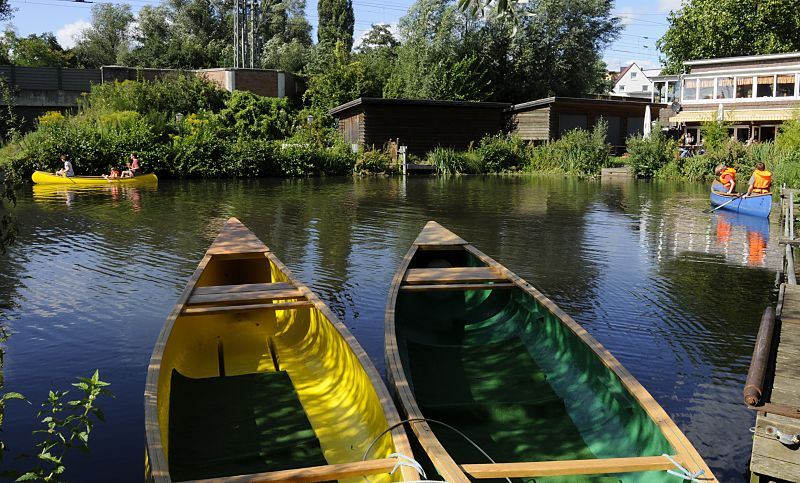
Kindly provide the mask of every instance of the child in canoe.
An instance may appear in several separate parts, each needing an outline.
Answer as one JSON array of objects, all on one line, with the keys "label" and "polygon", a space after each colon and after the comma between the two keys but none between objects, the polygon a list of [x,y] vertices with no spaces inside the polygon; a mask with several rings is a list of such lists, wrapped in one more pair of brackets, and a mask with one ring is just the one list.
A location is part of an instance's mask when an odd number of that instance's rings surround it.
[{"label": "child in canoe", "polygon": [[121,172],[120,168],[116,167],[110,167],[110,173],[107,175],[103,174],[103,178],[110,181],[113,180],[119,179],[121,176]]},{"label": "child in canoe", "polygon": [[126,161],[126,170],[122,171],[121,177],[124,178],[133,177],[139,174],[140,168],[140,163],[136,153],[130,153],[130,161]]}]

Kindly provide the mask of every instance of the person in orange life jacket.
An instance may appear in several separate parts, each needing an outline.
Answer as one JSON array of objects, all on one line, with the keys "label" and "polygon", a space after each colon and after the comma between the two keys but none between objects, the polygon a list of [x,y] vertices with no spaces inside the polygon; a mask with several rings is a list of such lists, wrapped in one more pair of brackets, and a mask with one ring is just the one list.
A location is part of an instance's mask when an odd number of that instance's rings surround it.
[{"label": "person in orange life jacket", "polygon": [[760,162],[756,164],[756,168],[749,181],[749,185],[747,193],[745,196],[749,196],[753,194],[762,194],[770,192],[771,182],[771,172],[765,170],[765,164]]},{"label": "person in orange life jacket", "polygon": [[733,192],[735,188],[736,180],[735,182],[736,174],[736,169],[727,166],[723,163],[716,167],[715,172],[718,176],[718,180],[720,184],[722,184],[729,194]]}]

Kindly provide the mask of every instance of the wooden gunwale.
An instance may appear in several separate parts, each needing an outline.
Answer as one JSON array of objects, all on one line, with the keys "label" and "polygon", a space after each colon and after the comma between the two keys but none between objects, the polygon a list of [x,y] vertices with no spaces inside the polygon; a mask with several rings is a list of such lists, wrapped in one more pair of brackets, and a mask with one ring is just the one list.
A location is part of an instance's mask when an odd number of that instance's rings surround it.
[{"label": "wooden gunwale", "polygon": [[649,456],[645,457],[611,458],[591,460],[567,460],[487,464],[465,464],[460,467],[473,478],[481,479],[492,478],[526,478],[550,476],[566,476],[651,471],[675,469],[673,463],[663,456]]},{"label": "wooden gunwale", "polygon": [[224,481],[229,482],[257,482],[261,483],[272,482],[285,482],[289,481],[297,483],[327,481],[371,475],[389,473],[398,460],[391,458],[377,460],[312,467],[230,477],[222,479],[217,478],[189,481],[185,483],[207,483]]},{"label": "wooden gunwale", "polygon": [[[215,243],[212,243],[190,278],[169,315],[159,335],[149,362],[144,393],[145,413],[146,458],[150,468],[152,481],[159,483],[171,483],[168,463],[161,438],[157,401],[158,383],[161,361],[167,341],[175,322],[192,294],[196,284],[212,258],[227,258],[236,254],[228,253],[214,253]],[[305,284],[295,279],[291,271],[264,245],[260,255],[268,259],[287,278],[318,311],[324,315],[346,342],[359,361],[367,375],[378,397],[389,427],[399,424],[400,418],[388,390],[372,362],[364,350],[347,328],[334,314]],[[280,476],[281,471],[255,475],[244,475],[215,479],[212,481],[286,481],[286,474]],[[397,453],[413,456],[410,444],[402,427],[398,426],[390,432]],[[399,470],[404,481],[411,481],[419,479],[419,473],[414,469],[403,465]],[[367,472],[358,474],[377,474],[369,467],[376,462],[383,464],[383,460],[350,463],[356,468],[360,467]],[[251,258],[260,257],[258,252],[245,252],[243,258]],[[288,471],[312,470],[320,468],[330,468],[340,465],[329,465],[325,467],[311,467]],[[225,227],[230,223],[241,224],[238,219],[232,217],[226,222]],[[270,475],[276,476],[280,477],[276,480],[270,480]],[[249,477],[259,477],[250,480],[244,479]],[[396,460],[391,458],[393,467]]]},{"label": "wooden gunwale", "polygon": [[[550,300],[527,282],[470,244],[447,246],[440,249],[455,249],[462,248],[502,274],[511,282],[533,297],[553,314],[596,354],[605,366],[616,374],[629,392],[655,423],[676,451],[671,457],[690,471],[704,470],[701,481],[718,481],[692,444],[647,390],[622,366],[620,362],[582,327]],[[388,377],[400,402],[400,410],[405,412],[408,419],[424,418],[412,392],[401,362],[395,335],[396,322],[395,308],[399,292],[410,263],[420,246],[414,243],[404,257],[392,281],[385,314],[385,346]],[[476,467],[498,477],[489,467],[499,467],[504,463],[459,466],[448,453],[425,421],[409,423],[439,473],[448,482],[470,482],[465,472]],[[615,466],[614,472],[639,471],[641,460],[625,458],[623,464]],[[575,466],[608,463],[613,459],[582,460]],[[667,459],[659,456],[662,461]]]}]

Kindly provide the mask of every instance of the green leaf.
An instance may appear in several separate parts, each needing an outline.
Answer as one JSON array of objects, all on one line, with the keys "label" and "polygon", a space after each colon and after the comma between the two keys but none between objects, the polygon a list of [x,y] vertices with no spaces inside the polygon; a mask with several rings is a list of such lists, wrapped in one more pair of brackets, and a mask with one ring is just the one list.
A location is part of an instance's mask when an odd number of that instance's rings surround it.
[{"label": "green leaf", "polygon": [[32,472],[28,472],[26,473],[25,473],[15,480],[16,481],[20,482],[21,481],[33,481],[38,480],[41,478],[36,473]]}]

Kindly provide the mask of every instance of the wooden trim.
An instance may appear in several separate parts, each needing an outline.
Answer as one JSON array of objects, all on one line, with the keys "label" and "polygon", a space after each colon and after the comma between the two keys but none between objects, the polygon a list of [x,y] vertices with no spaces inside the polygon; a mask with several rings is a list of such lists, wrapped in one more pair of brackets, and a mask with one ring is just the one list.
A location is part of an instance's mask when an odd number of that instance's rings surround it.
[{"label": "wooden trim", "polygon": [[588,475],[637,472],[644,471],[659,471],[671,469],[675,469],[673,463],[663,456],[642,457],[570,460],[487,464],[465,464],[461,466],[462,470],[474,478],[480,479],[495,478],[520,478],[554,476]]},{"label": "wooden trim", "polygon": [[291,289],[271,290],[252,292],[223,293],[211,294],[193,294],[187,301],[187,305],[220,304],[233,304],[252,301],[264,301],[294,299],[303,298],[302,292],[296,288]]},{"label": "wooden trim", "polygon": [[762,413],[766,413],[778,415],[794,419],[800,419],[800,408],[782,404],[767,402],[757,406],[747,405],[748,408]]},{"label": "wooden trim", "polygon": [[230,294],[244,292],[254,292],[274,290],[279,290],[296,289],[295,285],[289,283],[279,282],[274,283],[241,284],[237,285],[226,285],[204,286],[194,288],[193,295]]},{"label": "wooden trim", "polygon": [[398,461],[393,458],[375,460],[301,468],[239,476],[198,480],[193,480],[186,483],[201,483],[224,482],[228,483],[239,482],[257,483],[272,482],[285,482],[289,481],[303,483],[337,480],[364,476],[390,473]]},{"label": "wooden trim", "polygon": [[299,302],[289,302],[269,304],[230,305],[207,307],[189,307],[182,310],[181,315],[186,316],[195,316],[210,315],[224,313],[230,313],[254,311],[292,310],[316,307],[310,302],[304,300]]},{"label": "wooden trim", "polygon": [[486,290],[510,289],[516,287],[516,285],[512,283],[504,283],[474,283],[456,284],[434,285],[400,285],[400,291],[407,291],[418,292],[425,291],[451,291]]}]

